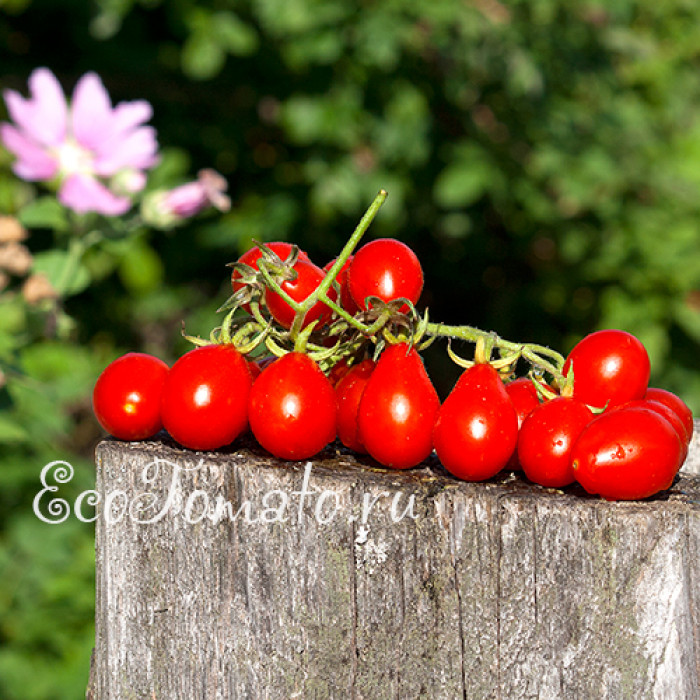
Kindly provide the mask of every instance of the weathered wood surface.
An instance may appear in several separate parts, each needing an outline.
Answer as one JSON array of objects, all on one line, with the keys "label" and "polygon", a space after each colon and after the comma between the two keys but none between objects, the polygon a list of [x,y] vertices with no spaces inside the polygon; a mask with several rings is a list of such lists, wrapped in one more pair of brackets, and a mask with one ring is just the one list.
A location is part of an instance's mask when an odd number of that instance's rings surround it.
[{"label": "weathered wood surface", "polygon": [[[371,700],[522,698],[694,700],[700,698],[700,478],[682,475],[667,494],[645,502],[609,503],[587,496],[575,486],[563,491],[539,488],[509,474],[486,484],[461,483],[447,477],[434,462],[407,472],[388,472],[331,448],[310,464],[274,461],[252,443],[209,455],[181,450],[166,440],[141,443],[102,442],[97,449],[98,492],[110,498],[115,516],[127,502],[132,512],[110,523],[103,508],[96,523],[97,579],[96,647],[90,692],[99,700],[199,700],[351,698]],[[139,493],[154,496],[153,508],[138,515]],[[223,507],[221,519],[201,517],[207,500],[211,517],[218,496]],[[140,525],[133,516],[154,521]]]}]

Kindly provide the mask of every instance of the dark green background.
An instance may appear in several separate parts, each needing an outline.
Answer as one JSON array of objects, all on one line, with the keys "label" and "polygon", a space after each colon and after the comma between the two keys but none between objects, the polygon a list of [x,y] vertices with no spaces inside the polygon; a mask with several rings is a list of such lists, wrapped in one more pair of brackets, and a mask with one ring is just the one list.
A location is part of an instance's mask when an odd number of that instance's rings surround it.
[{"label": "dark green background", "polygon": [[[42,466],[53,459],[69,459],[77,473],[66,493],[75,495],[92,484],[91,451],[100,434],[90,414],[89,392],[99,370],[120,351],[147,350],[171,361],[187,347],[179,333],[182,319],[190,333],[205,334],[218,322],[214,309],[228,297],[227,264],[256,239],[295,241],[321,265],[334,256],[377,191],[385,187],[390,196],[368,235],[398,236],[417,250],[426,272],[424,300],[434,319],[492,329],[508,339],[549,344],[565,354],[583,334],[600,327],[619,327],[639,335],[652,356],[653,383],[678,392],[697,412],[700,408],[698,345],[700,338],[700,5],[696,0],[592,2],[585,1],[413,0],[207,0],[100,0],[0,0],[0,84],[26,93],[27,77],[36,66],[51,67],[68,92],[86,70],[98,71],[114,100],[151,100],[164,161],[149,186],[170,186],[191,178],[200,167],[215,167],[229,180],[232,209],[166,233],[146,230],[92,252],[83,262],[86,283],[64,302],[73,324],[54,334],[41,310],[30,310],[7,290],[0,297],[0,363],[10,380],[0,395],[0,697],[15,700],[74,699],[83,693],[92,641],[93,572],[92,529],[73,518],[55,527],[39,522],[30,510]],[[23,208],[35,191],[11,178],[7,154],[0,156],[0,208],[20,215],[31,230],[30,246],[34,252],[65,246],[72,233],[51,234],[55,210]],[[428,368],[443,395],[455,377],[441,345],[427,355]]]}]

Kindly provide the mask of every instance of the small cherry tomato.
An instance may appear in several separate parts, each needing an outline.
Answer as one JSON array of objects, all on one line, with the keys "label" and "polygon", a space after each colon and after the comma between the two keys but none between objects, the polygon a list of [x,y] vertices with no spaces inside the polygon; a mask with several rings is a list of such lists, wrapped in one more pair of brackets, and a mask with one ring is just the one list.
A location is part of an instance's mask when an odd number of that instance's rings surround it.
[{"label": "small cherry tomato", "polygon": [[434,431],[433,438],[436,452],[445,469],[458,478],[470,481],[481,481],[494,476],[506,466],[516,446],[518,431],[518,418],[512,403],[496,370],[490,364],[477,364],[464,371],[440,409]]},{"label": "small cherry tomato", "polygon": [[264,370],[253,386],[249,401],[249,420],[251,431],[262,447],[276,457],[288,460],[308,459],[322,450],[336,435],[336,398],[334,389],[317,364],[307,355],[297,352],[291,352],[279,358]]},{"label": "small cherry tomato", "polygon": [[579,436],[572,449],[571,462],[576,479],[587,492],[600,495],[607,500],[633,500],[647,498],[670,487],[679,468],[681,455],[681,442],[671,424],[659,413],[644,407],[621,408],[603,413],[592,420]]},{"label": "small cherry tomato", "polygon": [[686,444],[690,443],[694,430],[694,424],[693,415],[690,409],[682,399],[672,392],[660,388],[650,387],[647,391],[644,398],[664,404],[674,411],[679,417],[684,425],[685,439]]},{"label": "small cherry tomato", "polygon": [[558,397],[538,406],[526,417],[519,432],[517,449],[519,461],[528,479],[543,486],[559,488],[574,483],[575,477],[570,462],[571,451],[575,441],[594,416],[591,410],[583,403],[571,397]]},{"label": "small cherry tomato", "polygon": [[361,454],[368,453],[358,434],[358,411],[363,392],[375,367],[375,362],[370,359],[366,359],[348,370],[337,384],[335,388],[338,408],[337,419],[337,433],[340,440],[345,446]]},{"label": "small cherry tomato", "polygon": [[[362,246],[355,254],[352,262],[348,269],[347,276],[350,294],[359,308],[367,310],[366,297],[374,296],[386,302],[403,297],[416,304],[423,289],[423,271],[417,256],[406,244],[394,239],[377,239]],[[406,311],[408,307],[405,304],[401,311]]]},{"label": "small cherry tomato", "polygon": [[100,375],[93,390],[93,409],[97,420],[104,429],[118,439],[132,441],[142,440],[152,436],[162,428],[160,408],[163,388],[169,365],[156,357],[142,353],[128,353],[110,363]]},{"label": "small cherry tomato", "polygon": [[574,376],[573,396],[590,406],[600,408],[617,406],[629,401],[643,398],[646,392],[650,374],[650,360],[644,345],[633,335],[625,331],[610,329],[593,332],[586,336],[572,349],[563,367],[563,374],[567,375],[569,368],[573,368]]},{"label": "small cherry tomato", "polygon": [[180,357],[168,373],[163,392],[161,408],[164,427],[175,441],[187,448],[195,450],[213,450],[229,444],[247,427],[247,404],[252,382],[251,372],[245,359],[231,344],[199,346]]},{"label": "small cherry tomato", "polygon": [[405,343],[399,343],[388,347],[382,352],[362,394],[358,410],[358,437],[371,457],[384,466],[395,469],[405,469],[415,466],[428,457],[432,450],[432,430],[440,403],[437,393],[428,376],[420,356],[416,350]]},{"label": "small cherry tomato", "polygon": [[[295,301],[301,303],[314,292],[324,278],[324,272],[310,261],[299,259],[293,268],[297,276],[293,279],[282,281],[280,285],[281,289]],[[274,290],[267,288],[264,296],[266,304],[271,314],[279,324],[286,328],[291,328],[294,319],[295,313],[291,306]],[[318,321],[318,327],[328,322],[332,314],[332,310],[319,300],[309,310],[304,317],[302,328],[307,326],[313,321]],[[328,292],[328,297],[334,300],[337,296],[335,291],[332,287]]]}]

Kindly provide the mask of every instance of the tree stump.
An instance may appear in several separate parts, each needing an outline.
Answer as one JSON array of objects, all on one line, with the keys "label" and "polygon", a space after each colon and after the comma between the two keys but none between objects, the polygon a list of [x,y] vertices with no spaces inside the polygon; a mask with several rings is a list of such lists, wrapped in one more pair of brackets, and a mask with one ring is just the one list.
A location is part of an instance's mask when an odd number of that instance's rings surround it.
[{"label": "tree stump", "polygon": [[[273,459],[250,440],[213,454],[184,451],[165,438],[142,443],[102,442],[97,449],[97,490],[101,497],[96,524],[97,579],[96,646],[89,693],[100,700],[366,699],[547,698],[588,699],[700,699],[700,478],[682,473],[670,491],[649,501],[609,503],[586,495],[580,488],[544,489],[508,472],[486,483],[472,484],[452,480],[434,460],[407,472],[386,471],[333,445],[311,462],[287,463]],[[689,465],[698,462],[696,444]]]}]

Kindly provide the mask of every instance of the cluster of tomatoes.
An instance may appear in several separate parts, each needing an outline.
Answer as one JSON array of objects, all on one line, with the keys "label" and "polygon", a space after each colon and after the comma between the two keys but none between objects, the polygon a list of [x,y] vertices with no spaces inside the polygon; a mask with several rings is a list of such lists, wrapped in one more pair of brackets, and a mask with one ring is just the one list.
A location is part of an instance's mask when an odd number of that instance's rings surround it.
[{"label": "cluster of tomatoes", "polygon": [[[229,445],[247,429],[270,454],[289,461],[311,458],[337,437],[345,446],[395,470],[420,465],[434,450],[445,469],[460,480],[486,481],[504,469],[522,469],[529,480],[551,488],[578,482],[590,493],[609,499],[643,499],[669,487],[685,458],[693,428],[692,413],[679,397],[663,389],[649,388],[650,362],[643,344],[631,334],[618,330],[597,331],[578,342],[564,362],[560,375],[545,383],[541,372],[515,379],[512,369],[477,353],[442,404],[421,360],[419,345],[410,334],[383,334],[371,312],[393,303],[393,315],[413,315],[424,284],[420,261],[406,245],[393,239],[377,239],[361,247],[341,265],[317,267],[306,254],[283,242],[247,251],[233,267],[234,313],[258,320],[279,329],[280,344],[259,344],[250,352],[233,342],[213,342],[195,347],[170,366],[150,355],[130,352],[111,363],[98,378],[92,398],[97,421],[111,434],[123,440],[145,440],[163,428],[181,445],[192,450],[213,450]],[[342,326],[350,338],[343,353],[322,366],[298,339],[291,348],[279,350],[290,329],[331,329],[339,314],[353,322]],[[277,283],[270,285],[270,272],[259,262],[270,252],[291,264],[276,271]],[[312,297],[334,267],[334,276],[324,299]],[[301,303],[311,300],[301,313],[289,301]],[[337,329],[324,337],[331,347]],[[274,356],[263,348],[276,348]]]}]

